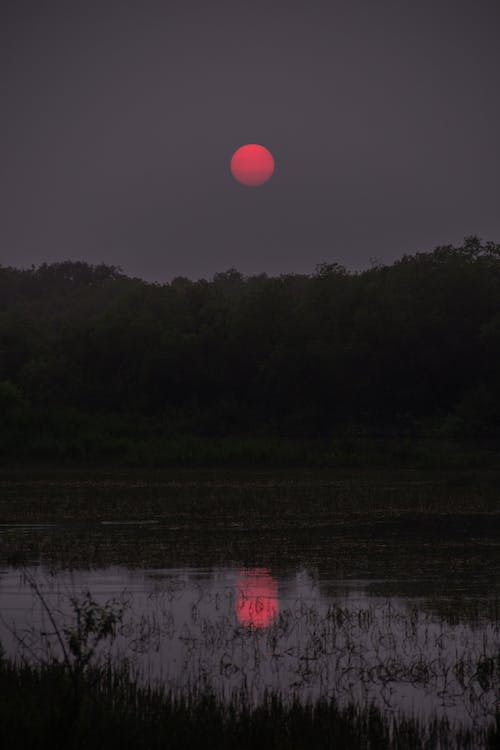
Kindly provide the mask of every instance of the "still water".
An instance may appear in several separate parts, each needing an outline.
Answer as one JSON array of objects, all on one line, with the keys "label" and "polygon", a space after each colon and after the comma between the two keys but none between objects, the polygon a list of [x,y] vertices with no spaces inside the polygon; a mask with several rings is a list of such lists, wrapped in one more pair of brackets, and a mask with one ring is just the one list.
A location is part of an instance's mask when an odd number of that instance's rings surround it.
[{"label": "still water", "polygon": [[263,474],[123,476],[43,476],[35,480],[17,478],[0,480],[0,638],[7,653],[33,660],[61,657],[54,631],[70,634],[75,628],[74,608],[88,593],[100,604],[124,609],[114,641],[101,643],[95,659],[125,659],[140,681],[160,681],[177,691],[208,687],[225,698],[235,692],[251,701],[259,701],[267,690],[280,691],[285,700],[334,696],[339,703],[372,701],[388,713],[447,716],[453,722],[484,727],[492,718],[499,698],[500,672],[500,539],[498,534],[500,477],[354,474],[347,477],[286,472]]},{"label": "still water", "polygon": [[[282,571],[263,562],[253,567],[208,566],[159,568],[114,566],[98,569],[52,570],[35,565],[22,570],[6,565],[0,572],[0,639],[7,653],[34,660],[61,656],[48,613],[49,609],[59,629],[76,626],[70,598],[81,599],[88,590],[95,602],[125,607],[116,638],[95,654],[97,659],[111,653],[113,659],[127,659],[140,680],[161,681],[175,690],[209,687],[224,697],[238,692],[257,702],[268,689],[281,691],[286,699],[335,696],[340,703],[372,701],[389,712],[401,712],[428,718],[434,714],[467,724],[481,723],[493,716],[498,700],[498,665],[499,621],[493,617],[456,618],[452,621],[436,612],[424,597],[384,596],[373,594],[373,581],[330,578],[313,567],[299,565]],[[43,596],[43,602],[34,590],[35,584]]]}]

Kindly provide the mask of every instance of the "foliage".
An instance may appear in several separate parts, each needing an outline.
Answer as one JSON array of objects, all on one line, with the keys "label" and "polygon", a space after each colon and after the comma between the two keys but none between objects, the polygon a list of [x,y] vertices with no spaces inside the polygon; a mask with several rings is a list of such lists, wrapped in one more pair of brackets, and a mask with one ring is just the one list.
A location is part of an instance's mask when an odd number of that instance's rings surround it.
[{"label": "foliage", "polygon": [[[18,673],[41,678],[45,675],[50,675],[47,686],[49,693],[54,687],[54,681],[59,683],[57,694],[50,697],[58,700],[60,712],[55,719],[53,705],[48,710],[51,737],[46,739],[46,746],[70,747],[88,692],[94,691],[105,668],[109,663],[109,653],[104,661],[97,661],[96,653],[99,646],[112,644],[122,620],[126,604],[113,600],[101,605],[96,602],[88,590],[81,598],[69,596],[73,622],[64,617],[60,611],[52,605],[46,592],[42,590],[35,577],[28,569],[24,567],[23,575],[47,619],[50,627],[40,630],[33,626],[21,634],[15,628],[11,631],[20,648],[21,666],[14,667]],[[5,656],[0,646],[0,673],[12,672],[13,665],[5,670]],[[37,748],[39,739],[35,736],[30,740],[20,740],[18,747],[23,747],[23,742],[31,740]],[[13,738],[2,744],[0,732],[0,746],[14,747]],[[59,655],[54,652],[54,643],[59,646]],[[15,718],[22,723],[22,714]]]},{"label": "foliage", "polygon": [[313,275],[244,276],[234,269],[195,282],[181,277],[161,285],[127,277],[116,267],[68,261],[24,270],[0,267],[0,411],[6,415],[0,430],[0,455],[59,459],[61,451],[77,460],[85,457],[89,445],[96,456],[119,454],[139,437],[146,443],[188,435],[211,439],[226,436],[276,436],[329,438],[347,434],[379,435],[424,434],[489,438],[500,434],[500,245],[467,236],[461,247],[441,246],[431,252],[406,255],[389,267],[375,262],[370,269],[354,274],[336,263],[321,263]]},{"label": "foliage", "polygon": [[471,730],[453,727],[445,720],[434,720],[425,724],[419,720],[385,716],[373,706],[349,705],[341,709],[333,699],[303,705],[299,703],[285,704],[280,695],[272,694],[259,706],[251,707],[236,696],[226,705],[209,693],[196,692],[186,695],[178,695],[161,687],[143,686],[134,681],[126,667],[107,668],[95,674],[89,670],[82,682],[81,700],[78,715],[71,717],[66,710],[66,678],[59,665],[19,666],[8,660],[0,660],[0,745],[11,750],[44,750],[60,747],[70,750],[102,749],[139,750],[168,749],[197,750],[201,748],[239,748],[243,750],[258,747],[280,750],[300,750],[304,747],[385,750],[433,750],[445,747],[451,750],[475,750],[498,747],[499,723]]},{"label": "foliage", "polygon": [[[73,596],[68,597],[72,615],[70,619],[62,616],[60,611],[51,606],[46,592],[42,590],[35,577],[27,568],[23,567],[23,578],[29,586],[35,599],[49,620],[52,630],[38,632],[34,627],[22,636],[15,630],[14,635],[20,647],[22,658],[34,658],[38,663],[45,664],[58,663],[66,669],[73,682],[80,679],[85,670],[91,666],[100,643],[111,643],[116,636],[118,628],[122,621],[126,603],[122,601],[112,600],[103,605],[95,601],[89,591],[84,592],[81,597]],[[60,655],[55,657],[53,650],[54,641],[59,645]]]}]

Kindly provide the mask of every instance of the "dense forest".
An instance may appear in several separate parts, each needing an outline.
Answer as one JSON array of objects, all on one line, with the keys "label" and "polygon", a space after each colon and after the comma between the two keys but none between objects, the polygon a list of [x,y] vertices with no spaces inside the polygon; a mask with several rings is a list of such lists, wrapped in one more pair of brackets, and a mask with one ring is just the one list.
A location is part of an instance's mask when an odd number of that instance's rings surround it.
[{"label": "dense forest", "polygon": [[370,269],[351,273],[337,263],[319,265],[313,275],[245,276],[233,269],[196,282],[180,277],[165,285],[128,277],[117,267],[66,261],[22,270],[0,265],[0,449],[3,459],[64,456],[82,458],[122,452],[133,441],[142,442],[146,455],[154,442],[189,436],[206,439],[234,438],[331,439],[342,435],[391,436],[434,435],[479,439],[500,437],[500,245],[471,236],[460,247],[446,246],[404,257],[391,265],[374,263]]}]

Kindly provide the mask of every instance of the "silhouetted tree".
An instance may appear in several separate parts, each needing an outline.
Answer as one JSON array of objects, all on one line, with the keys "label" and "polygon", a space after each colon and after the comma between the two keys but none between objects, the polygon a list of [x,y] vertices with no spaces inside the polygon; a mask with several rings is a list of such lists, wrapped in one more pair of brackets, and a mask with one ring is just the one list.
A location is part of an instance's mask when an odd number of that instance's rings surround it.
[{"label": "silhouetted tree", "polygon": [[374,262],[370,269],[353,274],[337,263],[320,263],[313,275],[245,276],[234,269],[195,282],[179,276],[169,284],[152,284],[126,277],[118,267],[67,261],[23,270],[0,267],[0,409],[22,411],[29,431],[29,414],[39,414],[121,415],[125,425],[139,424],[138,415],[157,422],[157,429],[214,435],[256,433],[325,436],[353,428],[385,433],[398,430],[442,429],[461,434],[498,434],[500,415],[500,245],[469,236],[460,247],[440,246],[431,252],[406,255],[390,266]]}]

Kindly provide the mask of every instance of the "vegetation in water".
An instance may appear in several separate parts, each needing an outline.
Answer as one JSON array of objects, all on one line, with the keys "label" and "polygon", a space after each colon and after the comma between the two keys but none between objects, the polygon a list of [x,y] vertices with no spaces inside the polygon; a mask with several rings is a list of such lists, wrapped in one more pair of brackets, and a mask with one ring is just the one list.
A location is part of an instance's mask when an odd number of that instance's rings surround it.
[{"label": "vegetation in water", "polygon": [[[0,538],[2,560],[17,564],[28,558],[43,559],[55,567],[121,564],[158,567],[192,564],[258,564],[258,557],[295,569],[304,556],[317,567],[320,581],[327,575],[375,579],[370,590],[387,594],[416,593],[403,587],[419,582],[426,599],[403,620],[394,609],[387,621],[389,637],[403,631],[409,635],[403,645],[373,664],[355,664],[358,685],[374,685],[377,679],[387,680],[387,689],[398,679],[435,683],[445,677],[450,690],[455,679],[461,691],[471,689],[481,702],[496,688],[499,664],[490,650],[472,655],[447,623],[471,622],[480,640],[483,619],[498,623],[498,598],[494,596],[498,556],[494,532],[498,508],[497,480],[485,474],[349,474],[306,472],[276,474],[224,472],[78,475],[74,472],[26,476],[12,472],[0,482],[0,516],[4,525]],[[249,747],[256,739],[270,747],[331,747],[332,741],[345,748],[494,748],[499,736],[492,719],[473,728],[453,726],[444,719],[426,721],[397,717],[358,698],[346,706],[333,697],[312,699],[308,705],[293,704],[273,692],[257,707],[242,694],[225,703],[212,691],[194,689],[179,691],[138,681],[131,664],[95,660],[91,638],[121,624],[102,617],[96,603],[86,598],[75,601],[83,629],[78,630],[76,619],[60,632],[69,651],[69,664],[63,660],[15,663],[6,659],[1,664],[0,743],[9,748],[50,747],[62,737],[76,747],[151,747],[172,746],[174,733],[183,739],[185,747],[199,747],[203,737],[212,747]],[[309,634],[309,651],[320,648],[319,668],[334,644],[342,660],[355,653],[360,627],[386,636],[377,611],[339,611],[333,606],[329,620],[304,610],[300,619],[283,611],[283,632],[291,632],[303,622]],[[411,642],[426,655],[419,638],[412,635],[415,623],[433,623],[437,612],[443,625],[443,638],[464,647],[455,660],[411,659]],[[261,640],[248,637],[242,647],[263,647]],[[27,644],[32,648],[38,637],[35,631]],[[213,627],[202,631],[209,640]],[[332,550],[332,556],[324,561],[325,550]],[[77,655],[80,667],[72,673]]]},{"label": "vegetation in water", "polygon": [[333,700],[322,700],[306,705],[299,704],[285,705],[278,696],[269,695],[261,705],[252,708],[236,698],[231,703],[223,703],[209,693],[173,694],[159,687],[140,687],[125,668],[88,669],[82,682],[77,711],[71,714],[67,704],[70,683],[65,669],[58,664],[39,667],[14,665],[10,660],[0,660],[0,744],[10,750],[51,750],[55,747],[63,747],[67,750],[166,750],[200,750],[210,748],[217,750],[253,750],[258,747],[280,750],[292,750],[341,748],[345,750],[479,750],[498,747],[500,720],[486,729],[457,731],[444,720],[436,720],[427,725],[414,719],[389,718],[373,707],[350,706],[341,710]]},{"label": "vegetation in water", "polygon": [[[334,606],[321,617],[314,608],[302,606],[298,612],[284,612],[267,632],[250,629],[238,634],[227,620],[200,623],[200,633],[192,633],[195,650],[190,659],[199,671],[191,683],[172,686],[166,675],[160,680],[145,679],[134,664],[132,652],[119,662],[110,650],[98,649],[102,645],[111,646],[122,626],[133,639],[130,624],[124,621],[125,602],[115,600],[99,606],[89,592],[70,597],[70,617],[54,609],[46,591],[27,569],[23,577],[49,621],[50,628],[15,631],[20,648],[16,659],[0,657],[0,687],[3,697],[0,707],[0,744],[13,749],[73,748],[254,747],[256,742],[272,748],[406,748],[482,750],[498,742],[498,722],[492,701],[499,677],[500,661],[486,654],[486,640],[477,656],[461,636],[459,640],[465,653],[453,655],[458,633],[441,628],[436,653],[427,653],[430,621],[421,626],[416,610],[405,615],[390,609],[379,614],[375,608],[353,611]],[[246,681],[226,694],[217,686],[216,669],[208,668],[211,658],[219,659],[217,644],[221,639],[226,680],[232,673],[228,652],[236,653],[265,649],[252,660],[247,652],[244,660],[249,683],[255,684],[256,676],[250,672],[266,662],[266,650],[272,649],[271,661],[294,649],[288,639],[304,625],[309,642],[302,642],[297,674],[302,680],[292,692],[268,688],[256,698]],[[443,701],[457,698],[459,690],[475,699],[466,711],[482,709],[473,722],[451,721],[436,714],[418,719],[377,706],[369,692],[370,684],[389,696],[398,682],[407,682],[431,692],[437,689]],[[321,679],[321,695],[307,692],[312,672],[322,673],[332,665],[339,684],[333,693]],[[342,676],[347,673],[364,695],[337,702],[342,693]],[[155,634],[141,616],[140,630],[148,634],[141,647],[148,649],[147,638],[166,637],[166,633]],[[375,645],[376,663],[372,664],[363,638]],[[153,618],[157,628],[162,620],[157,612]],[[201,618],[192,611],[193,623]],[[451,650],[443,643],[450,638]]]},{"label": "vegetation in water", "polygon": [[[495,746],[499,736],[498,719],[467,726],[436,717],[427,721],[386,713],[367,701],[340,706],[334,698],[288,699],[280,692],[266,691],[258,703],[249,699],[248,692],[241,690],[224,699],[200,681],[197,687],[182,690],[169,688],[165,683],[139,681],[128,660],[117,664],[103,653],[97,659],[96,646],[114,638],[123,618],[122,604],[98,605],[88,594],[82,598],[72,598],[74,627],[68,627],[57,620],[35,578],[26,573],[28,582],[48,616],[53,631],[38,633],[38,646],[45,645],[45,651],[37,648],[35,631],[29,644],[24,636],[19,638],[22,658],[15,661],[0,654],[0,745],[11,750],[43,750],[55,747],[68,749],[113,748],[147,749],[162,748],[253,748],[257,745],[279,749],[318,748],[428,750],[478,750]],[[497,677],[488,667],[478,663],[478,678],[487,689]],[[60,648],[58,655],[51,650],[49,634]],[[336,617],[345,617],[346,613],[338,611]]]}]

